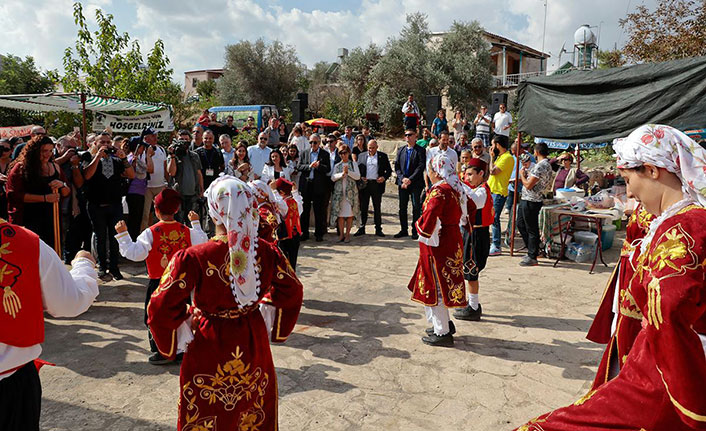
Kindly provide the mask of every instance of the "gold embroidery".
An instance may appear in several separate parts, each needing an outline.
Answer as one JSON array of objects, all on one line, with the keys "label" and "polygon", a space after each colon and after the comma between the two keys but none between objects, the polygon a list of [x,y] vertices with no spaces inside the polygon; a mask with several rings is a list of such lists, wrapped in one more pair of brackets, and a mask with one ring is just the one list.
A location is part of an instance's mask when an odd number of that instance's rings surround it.
[{"label": "gold embroidery", "polygon": [[[454,256],[448,257],[444,268],[442,268],[442,274],[447,283],[448,291],[448,298],[451,303],[461,303],[465,302],[465,287],[463,283],[457,284],[453,283],[452,275],[457,277],[462,275],[463,267],[463,253],[460,245]],[[446,268],[450,269],[451,274],[450,275]]]},{"label": "gold embroidery", "polygon": [[[643,316],[638,306],[636,301],[628,289],[620,289],[620,300],[619,310],[621,315],[632,318],[638,320],[642,320]],[[627,305],[623,304],[627,301]]]},{"label": "gold embroidery", "polygon": [[538,429],[542,429],[540,428],[536,428],[540,426],[535,424],[546,422],[546,419],[539,419],[539,417],[538,417],[529,421],[528,423],[517,428],[517,431],[529,431]]},{"label": "gold embroidery", "polygon": [[572,405],[576,406],[580,406],[584,404],[587,401],[597,392],[596,390],[592,390],[578,400]]},{"label": "gold embroidery", "polygon": [[681,259],[685,257],[687,253],[687,246],[682,240],[685,236],[679,233],[680,224],[679,225],[666,232],[666,240],[659,243],[650,254],[650,266],[660,272],[666,265],[676,271],[681,271],[674,263],[673,260]]},{"label": "gold embroidery", "polygon": [[[13,319],[16,318],[16,314],[21,310],[21,302],[16,293],[12,291],[11,285],[3,286],[3,299],[2,299],[4,311],[10,315]],[[3,284],[5,276],[10,275],[14,272],[8,269],[8,264],[6,263],[0,270],[0,286]],[[4,250],[5,248],[7,254],[12,253],[4,247],[10,243],[7,243],[2,245]]]},{"label": "gold embroidery", "polygon": [[228,262],[222,264],[218,267],[209,261],[207,261],[207,268],[205,272],[207,277],[211,277],[215,274],[217,274],[221,281],[225,284],[230,285],[230,270]]},{"label": "gold embroidery", "polygon": [[[217,419],[215,416],[210,416],[199,419],[198,407],[195,403],[196,399],[196,395],[191,387],[191,382],[187,382],[183,387],[182,392],[184,398],[187,402],[186,410],[189,411],[195,410],[193,416],[187,413],[185,419],[186,423],[182,429],[185,431],[215,431]],[[181,398],[178,403],[181,404]]]},{"label": "gold embroidery", "polygon": [[11,254],[13,252],[9,250],[9,247],[10,243],[8,242],[9,243],[5,243],[0,246],[0,256],[3,256],[7,254]]},{"label": "gold embroidery", "polygon": [[429,296],[429,291],[425,289],[425,282],[421,268],[418,274],[418,289],[420,294],[428,298]]},{"label": "gold embroidery", "polygon": [[682,414],[691,419],[698,422],[706,422],[706,415],[699,414],[690,410],[685,407],[680,403],[673,397],[665,380],[662,371],[657,366],[657,369],[660,374],[661,378],[671,402]]},{"label": "gold embroidery", "polygon": [[648,300],[647,304],[648,312],[647,318],[649,323],[659,330],[663,320],[661,309],[661,288],[658,278],[653,278],[648,285]]}]

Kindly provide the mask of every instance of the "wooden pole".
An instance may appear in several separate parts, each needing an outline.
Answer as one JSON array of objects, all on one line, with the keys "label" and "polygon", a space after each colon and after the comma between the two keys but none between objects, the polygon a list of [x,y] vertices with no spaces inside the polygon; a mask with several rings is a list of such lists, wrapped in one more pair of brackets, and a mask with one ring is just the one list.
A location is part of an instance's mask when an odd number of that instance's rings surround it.
[{"label": "wooden pole", "polygon": [[88,150],[87,146],[87,142],[86,141],[88,132],[87,131],[86,106],[85,108],[86,97],[85,93],[81,93],[80,97],[82,105],[82,136],[83,148]]},{"label": "wooden pole", "polygon": [[518,135],[516,143],[515,154],[516,161],[515,166],[515,184],[513,194],[513,199],[511,227],[512,231],[510,237],[510,257],[514,256],[514,247],[516,227],[517,210],[518,200],[518,188],[521,183],[519,171],[520,163],[520,150],[522,139],[522,135],[520,131],[518,131]]},{"label": "wooden pole", "polygon": [[581,163],[580,148],[580,143],[575,144],[577,145],[575,153],[576,153],[577,165],[577,170],[580,170]]},{"label": "wooden pole", "polygon": [[60,221],[59,200],[53,203],[53,217],[54,239],[54,248],[58,256],[62,259],[61,246],[61,238],[60,231],[61,227],[60,225]]}]

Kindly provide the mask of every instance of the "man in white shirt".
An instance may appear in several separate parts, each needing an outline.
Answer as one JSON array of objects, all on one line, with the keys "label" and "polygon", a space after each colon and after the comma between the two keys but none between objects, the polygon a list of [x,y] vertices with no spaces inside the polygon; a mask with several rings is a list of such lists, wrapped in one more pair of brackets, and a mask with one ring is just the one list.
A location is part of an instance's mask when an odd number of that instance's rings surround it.
[{"label": "man in white shirt", "polygon": [[262,131],[258,136],[258,144],[248,148],[248,156],[252,170],[255,174],[255,178],[258,179],[265,165],[269,160],[272,149],[267,146],[268,140],[268,133]]},{"label": "man in white shirt", "polygon": [[412,129],[416,130],[421,116],[421,112],[418,106],[414,100],[414,95],[410,93],[407,100],[402,107],[402,111],[404,115],[404,126],[405,130]]},{"label": "man in white shirt", "polygon": [[0,429],[4,431],[39,430],[41,406],[41,386],[37,368],[34,361],[38,359],[42,351],[41,344],[44,340],[44,311],[55,317],[74,317],[87,310],[99,293],[95,268],[95,261],[89,252],[79,251],[72,263],[74,268],[69,272],[53,249],[27,229],[1,221],[2,242],[0,258],[3,263],[0,277],[3,287],[3,307],[0,311],[0,387]]},{"label": "man in white shirt", "polygon": [[485,148],[490,147],[490,128],[492,120],[485,105],[481,105],[479,112],[474,120],[474,124],[476,129],[475,137],[481,139]]},{"label": "man in white shirt", "polygon": [[508,144],[510,129],[512,122],[512,115],[506,111],[506,107],[505,104],[500,104],[499,108],[499,112],[495,113],[493,118],[492,127],[495,134],[505,137],[503,138]]},{"label": "man in white shirt", "polygon": [[[426,158],[427,164],[427,169],[428,169],[431,162],[435,155],[441,153],[446,154],[446,155],[452,163],[452,166],[456,167],[458,162],[458,156],[455,150],[449,146],[450,140],[449,132],[446,130],[440,132],[439,140],[439,144],[438,146],[427,149],[427,154]],[[426,169],[424,175],[425,182],[427,189],[432,185],[429,181]]]},{"label": "man in white shirt", "polygon": [[371,139],[367,144],[368,151],[359,155],[357,161],[363,182],[365,185],[359,192],[360,200],[361,220],[360,227],[354,236],[360,236],[365,234],[365,228],[367,223],[369,203],[372,198],[374,213],[375,235],[379,237],[385,236],[382,230],[381,202],[385,189],[386,180],[391,176],[392,171],[388,155],[378,150],[378,145],[375,139]]},{"label": "man in white shirt", "polygon": [[149,127],[143,131],[143,141],[153,147],[154,151],[152,158],[154,169],[149,176],[146,189],[141,224],[141,230],[152,224],[150,219],[154,197],[160,193],[167,186],[167,156],[166,152],[161,146],[157,144],[157,133],[153,128]]}]

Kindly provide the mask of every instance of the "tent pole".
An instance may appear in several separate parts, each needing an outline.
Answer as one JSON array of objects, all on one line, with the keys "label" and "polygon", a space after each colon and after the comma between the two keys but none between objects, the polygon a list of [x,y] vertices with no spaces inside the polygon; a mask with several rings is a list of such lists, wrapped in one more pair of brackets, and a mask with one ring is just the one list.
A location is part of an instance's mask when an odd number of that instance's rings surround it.
[{"label": "tent pole", "polygon": [[519,173],[520,159],[520,150],[522,139],[522,133],[518,130],[518,136],[516,141],[515,150],[516,163],[515,164],[515,186],[513,192],[513,199],[511,227],[512,230],[510,236],[510,256],[514,257],[514,246],[516,227],[518,196],[518,189],[521,182]]},{"label": "tent pole", "polygon": [[87,141],[86,143],[87,135],[87,128],[86,109],[85,105],[86,99],[86,94],[82,92],[80,98],[82,105],[82,137],[83,145],[84,149],[87,149]]}]

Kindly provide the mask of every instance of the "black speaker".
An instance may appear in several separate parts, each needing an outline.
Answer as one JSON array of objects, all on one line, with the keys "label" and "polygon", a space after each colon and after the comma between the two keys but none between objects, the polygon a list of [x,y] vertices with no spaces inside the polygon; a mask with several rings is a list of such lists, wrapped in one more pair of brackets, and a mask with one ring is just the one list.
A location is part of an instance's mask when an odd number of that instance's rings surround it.
[{"label": "black speaker", "polygon": [[431,124],[436,116],[437,112],[441,109],[441,95],[427,95],[426,98],[426,113],[425,111],[426,124]]},{"label": "black speaker", "polygon": [[300,100],[301,104],[303,108],[302,109],[306,110],[308,107],[308,93],[297,93],[296,98],[296,99]]},{"label": "black speaker", "polygon": [[492,93],[492,102],[489,111],[490,117],[494,116],[495,113],[499,112],[499,104],[503,104],[507,107],[508,93]]},{"label": "black speaker", "polygon": [[304,105],[300,99],[296,99],[291,102],[292,120],[294,123],[301,122],[305,122],[305,110]]}]

